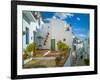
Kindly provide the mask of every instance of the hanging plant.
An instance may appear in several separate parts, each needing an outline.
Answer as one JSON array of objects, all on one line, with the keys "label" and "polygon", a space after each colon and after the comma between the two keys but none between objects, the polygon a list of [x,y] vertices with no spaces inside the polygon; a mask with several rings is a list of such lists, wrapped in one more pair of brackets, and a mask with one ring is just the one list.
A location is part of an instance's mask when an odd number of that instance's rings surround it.
[{"label": "hanging plant", "polygon": [[70,30],[69,27],[65,30],[68,31]]},{"label": "hanging plant", "polygon": [[26,33],[24,30],[22,34],[25,35]]},{"label": "hanging plant", "polygon": [[49,31],[47,34],[49,35]]}]

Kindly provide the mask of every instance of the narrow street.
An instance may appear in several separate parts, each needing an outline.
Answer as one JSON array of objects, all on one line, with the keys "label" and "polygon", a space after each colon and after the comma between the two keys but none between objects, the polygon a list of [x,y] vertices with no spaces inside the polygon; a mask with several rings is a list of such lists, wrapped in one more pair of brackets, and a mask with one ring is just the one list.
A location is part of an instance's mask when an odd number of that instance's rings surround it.
[{"label": "narrow street", "polygon": [[85,64],[83,59],[76,58],[78,59],[74,60],[75,61],[73,65],[74,66],[84,66]]},{"label": "narrow street", "polygon": [[80,56],[85,52],[79,51],[75,51],[77,55],[75,56],[77,57],[72,57],[72,66],[85,66],[85,62],[84,61],[83,56]]}]

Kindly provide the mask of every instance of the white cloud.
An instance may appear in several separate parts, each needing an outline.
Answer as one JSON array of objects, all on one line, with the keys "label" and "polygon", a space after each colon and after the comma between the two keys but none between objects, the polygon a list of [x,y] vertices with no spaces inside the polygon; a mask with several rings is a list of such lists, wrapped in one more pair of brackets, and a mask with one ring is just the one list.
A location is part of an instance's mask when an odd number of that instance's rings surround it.
[{"label": "white cloud", "polygon": [[60,13],[59,12],[55,13],[51,18],[47,18],[43,20],[46,21],[51,21],[49,20],[59,18],[63,20],[69,17],[70,18],[74,16],[74,14],[70,13]]},{"label": "white cloud", "polygon": [[84,34],[77,34],[77,36],[84,38],[87,36]]},{"label": "white cloud", "polygon": [[76,32],[82,30],[80,28],[77,28],[73,30],[76,31]]},{"label": "white cloud", "polygon": [[81,18],[77,17],[77,20],[80,21],[80,19]]},{"label": "white cloud", "polygon": [[50,21],[51,19],[52,18],[48,18],[44,19],[44,21]]},{"label": "white cloud", "polygon": [[58,17],[54,16],[51,18],[55,19]]},{"label": "white cloud", "polygon": [[61,19],[65,19],[69,17],[70,17],[70,18],[74,16],[74,14],[68,13],[55,13],[55,16],[60,18]]},{"label": "white cloud", "polygon": [[80,28],[74,28],[74,31],[78,31],[85,32],[86,30],[86,29],[82,27]]}]

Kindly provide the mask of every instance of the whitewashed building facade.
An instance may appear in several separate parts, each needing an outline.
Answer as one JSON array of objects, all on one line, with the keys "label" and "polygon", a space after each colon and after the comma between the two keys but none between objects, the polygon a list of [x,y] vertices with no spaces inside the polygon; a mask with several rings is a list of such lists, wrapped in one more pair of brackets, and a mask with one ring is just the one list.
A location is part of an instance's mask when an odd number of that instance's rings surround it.
[{"label": "whitewashed building facade", "polygon": [[39,49],[48,49],[57,50],[57,42],[60,41],[64,42],[65,43],[71,48],[72,48],[72,43],[73,41],[72,34],[73,36],[72,31],[71,25],[70,25],[62,20],[61,19],[57,19],[53,18],[47,23],[44,23],[42,20],[41,14],[39,12],[35,12],[25,11],[23,13],[23,20],[22,18],[23,22],[23,50],[25,49],[27,45],[33,42],[35,42],[37,45]]},{"label": "whitewashed building facade", "polygon": [[23,44],[23,51],[27,46],[27,45],[33,42],[34,42],[34,38],[35,38],[37,32],[37,28],[38,29],[42,26],[43,22],[42,20],[39,12],[33,12],[27,11],[23,11],[22,25],[22,29],[23,41],[22,40]]},{"label": "whitewashed building facade", "polygon": [[67,44],[67,46],[68,44],[71,49],[72,47],[72,42],[73,40],[72,35],[72,31],[71,26],[62,20],[58,19],[51,19],[49,23],[45,23],[41,28],[40,33],[41,31],[41,36],[43,37],[42,42],[42,49],[52,49],[50,48],[57,50],[57,42],[60,41],[61,41]]}]

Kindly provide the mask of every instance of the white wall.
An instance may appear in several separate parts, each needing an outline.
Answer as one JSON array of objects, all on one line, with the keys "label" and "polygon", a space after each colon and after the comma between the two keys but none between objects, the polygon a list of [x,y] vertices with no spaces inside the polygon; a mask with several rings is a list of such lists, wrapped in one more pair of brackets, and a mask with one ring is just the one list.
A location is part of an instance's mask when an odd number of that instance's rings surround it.
[{"label": "white wall", "polygon": [[[26,27],[29,28],[30,26],[23,18],[23,31],[26,31]],[[25,49],[27,45],[26,44],[26,35],[23,35],[23,49]]]},{"label": "white wall", "polygon": [[[27,17],[30,17],[31,16],[30,24],[23,18],[23,31],[26,31],[26,26],[29,29],[29,43],[31,43],[34,42],[34,34],[33,31],[36,31],[36,26],[37,28],[40,28],[41,26],[40,27],[37,20],[35,22],[30,14],[30,13],[27,13],[28,15]],[[26,34],[25,35],[23,35],[23,49],[25,49],[27,47],[28,44],[26,44]],[[37,33],[38,36],[39,32]],[[41,25],[43,25],[41,24]],[[42,20],[41,20],[42,21]],[[42,22],[41,22],[42,23]],[[41,34],[41,33],[40,33]],[[35,36],[36,36],[36,35]]]},{"label": "white wall", "polygon": [[[11,80],[10,77],[10,73],[11,57],[11,51],[10,53],[11,42],[9,41],[11,41],[10,37],[11,39],[11,33],[10,35],[11,31],[11,23],[10,18],[11,20],[10,11],[10,0],[0,0],[0,11],[1,9],[0,16],[0,22],[1,20],[0,25],[0,38],[1,36],[0,41],[0,54],[1,52],[0,63],[1,63],[0,66],[0,80]],[[30,79],[22,79],[25,80],[100,80],[100,54],[98,54],[98,62],[99,74],[97,75],[92,75],[76,76],[70,76],[50,78],[46,78]],[[72,3],[81,4],[79,3],[84,4],[94,4],[92,5],[98,4],[98,14],[100,14],[100,4],[99,6],[100,0],[32,0],[35,1],[41,1],[52,2],[67,3]],[[98,53],[100,53],[100,45],[98,45]],[[98,34],[100,34],[100,27],[98,27]],[[99,37],[98,40],[99,41],[98,44],[100,44],[100,36],[97,37]],[[98,21],[100,21],[100,15],[97,17],[99,18]],[[98,23],[98,26],[100,26],[100,23]]]},{"label": "white wall", "polygon": [[[42,25],[41,33],[44,37],[43,42],[44,42],[44,41],[48,32],[51,34],[50,30],[50,26],[51,27],[49,23],[44,23],[43,27]],[[49,34],[48,39],[46,43],[46,45],[44,45],[44,43],[43,44],[43,49],[50,49],[50,36]]]},{"label": "white wall", "polygon": [[51,29],[50,33],[51,31],[51,39],[55,39],[56,41],[56,43],[61,40],[62,42],[64,38],[66,39],[65,43],[69,45],[71,48],[72,46],[72,40],[73,42],[71,29],[70,27],[70,31],[65,31],[65,27],[67,26],[65,22],[63,20],[57,19],[52,19],[50,23]]},{"label": "white wall", "polygon": [[[71,48],[72,46],[72,39],[73,41],[72,36],[72,32],[71,27],[69,27],[69,26],[65,24],[68,24],[63,21],[64,20],[56,19],[51,19],[49,23],[45,23],[41,29],[40,32],[41,30],[41,35],[45,38],[46,38],[46,35],[49,31],[50,34],[48,38],[47,43],[46,45],[43,45],[43,48],[46,49],[50,49],[51,45],[50,47],[51,43],[50,45],[51,41],[51,39],[55,39],[56,40],[56,44],[55,42],[56,45],[58,41],[63,41],[63,39],[66,39],[65,43],[69,45]],[[71,28],[70,29],[70,31],[65,31],[65,27],[67,26],[67,27]],[[56,49],[57,51],[57,46]],[[44,40],[45,40],[46,39],[44,39]]]},{"label": "white wall", "polygon": [[67,67],[65,66],[70,67],[72,63],[72,53],[71,55],[72,50],[71,49],[69,56],[64,65],[64,67]]},{"label": "white wall", "polygon": [[[23,31],[27,31],[25,30],[27,26],[28,29],[29,27],[29,43],[32,43],[34,40],[34,35],[33,31],[36,27],[37,25],[38,27],[38,23],[37,22],[33,22],[33,21],[29,23],[31,24],[28,24],[23,18]],[[26,42],[26,35],[23,35],[23,48],[25,49],[27,45]]]}]

